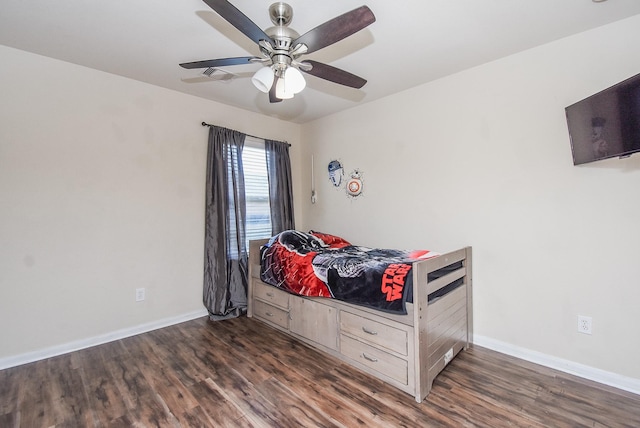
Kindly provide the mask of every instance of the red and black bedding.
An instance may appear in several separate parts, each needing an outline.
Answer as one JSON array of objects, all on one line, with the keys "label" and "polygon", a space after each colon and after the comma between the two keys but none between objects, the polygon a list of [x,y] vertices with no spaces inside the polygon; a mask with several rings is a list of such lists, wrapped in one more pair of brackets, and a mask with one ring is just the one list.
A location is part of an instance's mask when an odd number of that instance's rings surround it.
[{"label": "red and black bedding", "polygon": [[305,296],[333,298],[354,304],[373,308],[390,313],[406,314],[406,303],[412,301],[413,281],[412,268],[413,264],[422,260],[437,256],[437,253],[427,250],[403,250],[381,249],[356,246],[337,236],[324,233],[287,230],[271,238],[261,250],[261,281],[292,293]]}]

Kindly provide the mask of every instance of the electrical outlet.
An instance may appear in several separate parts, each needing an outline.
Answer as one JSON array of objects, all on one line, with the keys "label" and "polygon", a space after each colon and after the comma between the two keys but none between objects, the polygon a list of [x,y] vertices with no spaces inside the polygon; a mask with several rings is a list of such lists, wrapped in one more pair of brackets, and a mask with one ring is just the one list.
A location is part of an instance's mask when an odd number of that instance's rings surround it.
[{"label": "electrical outlet", "polygon": [[137,302],[144,301],[145,299],[145,288],[137,288],[135,291],[135,297]]},{"label": "electrical outlet", "polygon": [[578,318],[578,323],[577,328],[578,332],[591,335],[592,333],[592,318],[587,316],[583,316],[579,315]]},{"label": "electrical outlet", "polygon": [[453,358],[453,348],[451,348],[445,353],[444,358],[444,362],[446,366]]}]

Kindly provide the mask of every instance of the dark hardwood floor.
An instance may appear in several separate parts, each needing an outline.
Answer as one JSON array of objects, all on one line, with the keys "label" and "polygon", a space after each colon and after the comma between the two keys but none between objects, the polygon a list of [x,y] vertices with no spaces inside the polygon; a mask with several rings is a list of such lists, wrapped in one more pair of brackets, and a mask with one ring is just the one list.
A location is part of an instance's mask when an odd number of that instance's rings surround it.
[{"label": "dark hardwood floor", "polygon": [[0,427],[168,426],[197,427],[330,427],[506,426],[547,427],[640,427],[640,396],[617,390],[477,347],[462,352],[436,379],[432,392],[422,404],[416,403],[412,397],[334,359],[311,349],[253,319],[243,318],[214,323],[203,318],[80,351],[0,371]]}]

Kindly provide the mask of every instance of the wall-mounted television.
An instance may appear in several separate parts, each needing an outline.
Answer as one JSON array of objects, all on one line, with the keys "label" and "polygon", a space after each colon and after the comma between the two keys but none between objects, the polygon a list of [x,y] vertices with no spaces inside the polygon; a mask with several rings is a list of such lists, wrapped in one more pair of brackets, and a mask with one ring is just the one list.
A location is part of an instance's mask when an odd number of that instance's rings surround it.
[{"label": "wall-mounted television", "polygon": [[625,157],[640,151],[640,73],[565,108],[570,137],[574,165],[586,163],[614,157]]}]

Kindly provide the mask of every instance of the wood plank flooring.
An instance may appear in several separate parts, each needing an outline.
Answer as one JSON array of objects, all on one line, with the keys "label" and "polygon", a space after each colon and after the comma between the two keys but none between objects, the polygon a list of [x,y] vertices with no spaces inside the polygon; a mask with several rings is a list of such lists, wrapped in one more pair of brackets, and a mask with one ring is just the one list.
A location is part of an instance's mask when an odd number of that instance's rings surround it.
[{"label": "wood plank flooring", "polygon": [[256,320],[243,317],[221,322],[211,322],[203,318],[80,351],[0,371],[0,427],[157,427],[487,427],[640,427],[640,396],[617,390],[477,347],[461,352],[437,378],[431,393],[420,405],[410,396],[270,328]]}]

